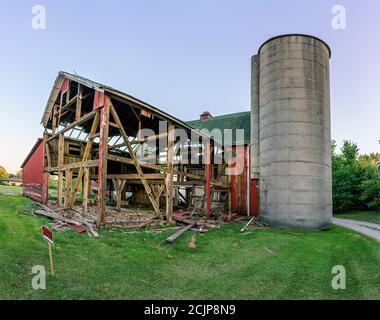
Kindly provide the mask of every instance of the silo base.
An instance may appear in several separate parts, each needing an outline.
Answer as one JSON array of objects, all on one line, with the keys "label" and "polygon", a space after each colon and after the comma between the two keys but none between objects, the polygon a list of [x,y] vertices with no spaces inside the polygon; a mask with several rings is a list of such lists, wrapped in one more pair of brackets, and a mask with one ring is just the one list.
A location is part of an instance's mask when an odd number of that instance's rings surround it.
[{"label": "silo base", "polygon": [[332,215],[329,208],[321,213],[320,210],[315,209],[317,213],[312,214],[314,209],[310,208],[310,209],[304,212],[303,214],[299,212],[296,216],[293,214],[288,216],[287,214],[269,214],[265,212],[261,212],[260,219],[267,223],[271,226],[279,228],[292,229],[298,230],[313,231],[326,230],[331,228],[332,224]]}]

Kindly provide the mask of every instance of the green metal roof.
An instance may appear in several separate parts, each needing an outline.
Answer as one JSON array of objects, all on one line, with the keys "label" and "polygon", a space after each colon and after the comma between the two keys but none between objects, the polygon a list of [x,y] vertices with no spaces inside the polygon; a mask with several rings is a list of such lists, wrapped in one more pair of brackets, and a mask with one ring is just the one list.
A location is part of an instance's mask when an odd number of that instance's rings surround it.
[{"label": "green metal roof", "polygon": [[[251,115],[249,111],[245,112],[242,112],[224,115],[216,116],[208,119],[188,121],[187,124],[199,130],[205,129],[210,131],[214,129],[220,129],[223,135],[225,129],[232,129],[232,144],[235,145],[250,144],[250,140],[251,132],[250,134],[251,123],[250,119]],[[237,140],[235,129],[244,129],[244,142],[240,139]],[[216,137],[213,138],[220,143],[224,143]]]}]

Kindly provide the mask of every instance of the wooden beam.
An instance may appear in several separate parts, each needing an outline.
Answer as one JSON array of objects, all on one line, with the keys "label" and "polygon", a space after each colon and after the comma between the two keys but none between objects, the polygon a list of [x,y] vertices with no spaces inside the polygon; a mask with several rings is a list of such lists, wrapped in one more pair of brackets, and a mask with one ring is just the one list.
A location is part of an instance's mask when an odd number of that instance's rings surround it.
[{"label": "wooden beam", "polygon": [[63,117],[61,116],[67,113],[67,112],[71,110],[71,106],[76,102],[77,102],[77,96],[74,96],[73,98],[68,101],[67,101],[65,105],[61,107],[60,112],[61,113],[55,116],[57,117]]},{"label": "wooden beam", "polygon": [[173,207],[173,187],[174,167],[173,163],[174,159],[174,147],[175,129],[173,124],[169,123],[168,126],[168,131],[167,154],[167,164],[168,172],[166,178],[166,219],[168,223],[172,223]]},{"label": "wooden beam", "polygon": [[154,209],[157,216],[161,215],[159,204],[157,204],[156,200],[152,194],[152,192],[145,178],[139,162],[137,159],[133,149],[130,143],[128,136],[125,131],[123,127],[120,119],[114,107],[110,101],[110,110],[113,117],[115,121],[120,127],[119,129],[122,136],[127,147],[129,153],[133,162],[142,182],[146,192],[152,204]]},{"label": "wooden beam", "polygon": [[67,131],[74,128],[79,125],[89,120],[95,116],[98,112],[98,110],[94,110],[86,114],[77,121],[75,121],[68,125],[57,133],[51,136],[47,141],[48,142],[53,140],[61,134],[62,134]]},{"label": "wooden beam", "polygon": [[[107,179],[112,179],[129,180],[133,180],[140,179],[140,175],[135,173],[131,174],[113,174],[107,175]],[[165,179],[165,174],[145,173],[144,172],[144,176],[146,180],[161,180]]]},{"label": "wooden beam", "polygon": [[105,224],[106,202],[107,180],[107,164],[108,144],[109,122],[110,109],[110,105],[111,105],[109,96],[106,95],[104,105],[101,109],[100,114],[100,132],[99,155],[98,178],[98,187],[97,222],[97,226],[103,225]]},{"label": "wooden beam", "polygon": [[[99,162],[98,159],[94,159],[96,160],[90,160],[86,161],[76,162],[64,165],[58,170],[76,169],[82,169],[92,167],[97,167]],[[83,174],[81,174],[80,179],[83,177]],[[77,183],[80,184],[80,183],[81,182]]]},{"label": "wooden beam", "polygon": [[83,89],[82,85],[78,83],[78,88],[76,104],[76,108],[75,121],[78,121],[81,117],[82,104],[83,96]]},{"label": "wooden beam", "polygon": [[65,189],[64,202],[64,206],[67,208],[70,195],[72,184],[72,171],[71,169],[67,169],[65,172]]},{"label": "wooden beam", "polygon": [[126,182],[126,180],[115,179],[111,180],[113,181],[114,185],[117,195],[116,205],[116,209],[119,211],[121,209],[121,205],[122,195]]},{"label": "wooden beam", "polygon": [[150,141],[154,141],[158,139],[163,139],[167,137],[168,135],[168,133],[166,131],[165,133],[157,134],[159,135],[148,136],[144,138],[140,138],[136,140],[132,141],[131,142],[132,146],[134,144],[138,144],[145,143]]},{"label": "wooden beam", "polygon": [[115,128],[119,128],[119,125],[115,123],[111,122],[109,124],[110,126]]},{"label": "wooden beam", "polygon": [[[65,145],[64,139],[64,135],[60,133],[59,137],[58,146],[58,168],[62,167],[64,164],[64,143]],[[58,177],[57,197],[59,207],[63,207],[63,172],[59,170]]]},{"label": "wooden beam", "polygon": [[87,213],[89,193],[90,186],[89,173],[89,168],[87,167],[85,168],[84,169],[84,176],[82,188],[83,197],[82,208],[82,213],[83,217],[87,217],[88,215]]},{"label": "wooden beam", "polygon": [[56,134],[57,124],[57,119],[56,115],[58,111],[58,105],[54,104],[52,112],[52,135],[55,135]]}]

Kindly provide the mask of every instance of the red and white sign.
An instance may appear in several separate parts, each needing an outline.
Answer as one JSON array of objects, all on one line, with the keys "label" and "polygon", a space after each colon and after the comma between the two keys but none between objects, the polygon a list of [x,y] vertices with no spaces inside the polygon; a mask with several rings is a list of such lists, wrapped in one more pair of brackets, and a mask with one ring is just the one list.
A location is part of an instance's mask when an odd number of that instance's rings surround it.
[{"label": "red and white sign", "polygon": [[52,231],[47,228],[48,227],[43,226],[42,228],[42,232],[43,238],[47,241],[52,244],[54,244],[53,235]]}]

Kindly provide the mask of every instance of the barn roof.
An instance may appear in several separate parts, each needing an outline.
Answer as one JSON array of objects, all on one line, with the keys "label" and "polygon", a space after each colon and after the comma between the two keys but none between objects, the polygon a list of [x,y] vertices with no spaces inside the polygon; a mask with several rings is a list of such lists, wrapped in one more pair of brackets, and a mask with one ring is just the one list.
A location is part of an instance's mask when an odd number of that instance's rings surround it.
[{"label": "barn roof", "polygon": [[39,146],[42,143],[43,139],[41,138],[39,138],[27,156],[23,162],[21,166],[22,169],[26,164],[35,151]]},{"label": "barn roof", "polygon": [[[211,117],[207,119],[202,120],[198,120],[188,121],[187,123],[193,127],[199,130],[206,129],[210,131],[214,129],[219,129],[223,131],[225,129],[230,129],[234,130],[239,129],[244,129],[244,141],[238,140],[236,138],[235,132],[233,132],[232,140],[232,144],[235,145],[250,144],[251,136],[251,115],[249,111],[246,112],[242,112]],[[218,142],[222,143],[221,141]]]},{"label": "barn roof", "polygon": [[80,76],[61,71],[58,75],[56,79],[48,100],[41,122],[45,126],[45,128],[49,120],[49,117],[62,85],[62,84],[66,78],[70,80],[74,81],[89,88],[94,89],[101,92],[105,92],[109,94],[130,102],[156,114],[161,116],[166,119],[171,121],[178,126],[184,128],[188,130],[193,130],[194,128],[190,126],[185,122],[155,107],[145,102],[125,93],[111,87]]}]

